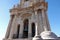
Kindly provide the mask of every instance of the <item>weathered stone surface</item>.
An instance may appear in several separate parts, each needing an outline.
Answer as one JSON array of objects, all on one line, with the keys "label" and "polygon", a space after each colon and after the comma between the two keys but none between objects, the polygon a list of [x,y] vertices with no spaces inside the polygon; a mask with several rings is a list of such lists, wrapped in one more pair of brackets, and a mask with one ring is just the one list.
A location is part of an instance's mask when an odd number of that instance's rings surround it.
[{"label": "weathered stone surface", "polygon": [[45,31],[40,34],[43,39],[57,39],[58,38],[56,34],[50,31]]},{"label": "weathered stone surface", "polygon": [[[48,21],[48,17],[47,17],[47,8],[48,8],[48,3],[47,2],[45,2],[45,0],[21,0],[20,4],[17,4],[17,6],[14,5],[14,7],[12,9],[10,9],[10,15],[11,17],[10,18],[11,18],[9,25],[8,25],[7,32],[6,32],[6,35],[5,38],[3,40],[57,40],[60,39],[60,38],[57,37],[53,32],[52,33],[50,28],[49,21]],[[25,21],[27,18],[28,22]],[[24,38],[27,35],[27,38]],[[32,25],[34,23],[34,25]],[[20,25],[19,27],[18,25]],[[23,29],[26,29],[26,30]],[[26,32],[23,31],[26,31]],[[28,28],[27,27],[28,26]],[[33,27],[35,27],[33,28]],[[26,33],[26,32],[28,32]],[[25,35],[25,34],[27,34]],[[26,30],[27,30],[27,31]],[[33,30],[33,31],[32,31]],[[44,32],[43,31],[44,31]],[[33,35],[32,35],[33,34]]]}]

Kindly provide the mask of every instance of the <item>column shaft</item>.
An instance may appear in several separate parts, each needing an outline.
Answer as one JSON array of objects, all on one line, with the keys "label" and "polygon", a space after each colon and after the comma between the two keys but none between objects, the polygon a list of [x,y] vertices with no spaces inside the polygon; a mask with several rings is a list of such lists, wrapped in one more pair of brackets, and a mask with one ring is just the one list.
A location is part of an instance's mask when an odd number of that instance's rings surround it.
[{"label": "column shaft", "polygon": [[24,28],[23,25],[23,21],[21,20],[20,28],[19,37],[20,38],[24,37],[23,36],[23,32]]},{"label": "column shaft", "polygon": [[44,10],[42,10],[42,14],[43,22],[44,31],[47,31],[48,30],[47,25],[46,18]]},{"label": "column shaft", "polygon": [[50,24],[49,23],[47,14],[45,14],[47,23],[47,27],[49,31],[51,31]]},{"label": "column shaft", "polygon": [[39,35],[38,24],[38,16],[37,11],[35,11],[36,21],[35,25],[36,29],[35,35]]},{"label": "column shaft", "polygon": [[13,37],[14,27],[16,20],[16,14],[15,16],[12,23],[12,27],[10,32],[9,39],[11,39]]},{"label": "column shaft", "polygon": [[31,20],[29,18],[29,22],[28,31],[28,38],[31,38],[32,36],[32,29],[31,24]]},{"label": "column shaft", "polygon": [[13,21],[12,15],[11,17],[8,25],[7,31],[5,37],[6,38],[8,38],[10,33],[12,21]]},{"label": "column shaft", "polygon": [[40,36],[39,32],[38,21],[39,23],[38,18],[39,20],[38,16],[37,11],[35,11],[36,19],[36,24],[35,22],[36,26],[36,30],[35,37],[34,36],[33,40],[42,40],[41,36]]}]

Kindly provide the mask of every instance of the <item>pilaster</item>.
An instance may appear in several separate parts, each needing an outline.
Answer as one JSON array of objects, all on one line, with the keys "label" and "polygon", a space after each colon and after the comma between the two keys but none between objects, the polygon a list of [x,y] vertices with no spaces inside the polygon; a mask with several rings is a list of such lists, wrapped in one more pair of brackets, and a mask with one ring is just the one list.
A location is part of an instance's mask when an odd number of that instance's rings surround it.
[{"label": "pilaster", "polygon": [[10,18],[10,19],[7,30],[5,37],[6,38],[8,38],[10,33],[12,23],[13,19],[12,15]]},{"label": "pilaster", "polygon": [[37,11],[35,11],[36,21],[35,23],[36,31],[35,35],[39,35],[39,33],[38,30],[39,32],[38,27],[38,16]]},{"label": "pilaster", "polygon": [[19,38],[22,38],[23,36],[23,32],[24,28],[23,24],[23,20],[21,20],[20,27]]},{"label": "pilaster", "polygon": [[28,38],[31,38],[32,36],[32,30],[31,23],[31,19],[29,19],[29,23],[28,32]]},{"label": "pilaster", "polygon": [[12,39],[13,37],[14,32],[13,34],[14,30],[16,19],[17,16],[15,14],[12,24],[11,28],[12,27],[10,32],[9,39]]},{"label": "pilaster", "polygon": [[44,31],[48,31],[46,20],[45,13],[43,9],[42,10],[42,15],[43,23]]},{"label": "pilaster", "polygon": [[50,25],[48,19],[47,12],[45,12],[46,19],[47,23],[47,27],[50,32],[51,30]]},{"label": "pilaster", "polygon": [[34,40],[42,40],[41,35],[40,37],[39,32],[38,28],[39,30],[38,23],[38,15],[36,10],[35,13],[36,18],[35,29],[36,27],[35,31],[35,35],[33,39]]}]

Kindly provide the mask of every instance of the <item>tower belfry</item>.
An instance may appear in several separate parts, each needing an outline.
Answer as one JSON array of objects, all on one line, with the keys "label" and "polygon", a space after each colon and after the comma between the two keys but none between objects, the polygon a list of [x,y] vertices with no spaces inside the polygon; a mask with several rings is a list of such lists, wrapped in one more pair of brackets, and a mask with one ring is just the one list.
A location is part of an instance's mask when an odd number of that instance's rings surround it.
[{"label": "tower belfry", "polygon": [[20,0],[20,4],[17,4],[17,6],[13,5],[15,6],[11,9],[10,10],[10,19],[9,24],[7,30],[6,35],[4,40],[37,40],[50,39],[57,39],[57,37],[52,31],[51,33],[50,25],[48,20],[47,13],[48,3],[44,1],[46,0]]}]

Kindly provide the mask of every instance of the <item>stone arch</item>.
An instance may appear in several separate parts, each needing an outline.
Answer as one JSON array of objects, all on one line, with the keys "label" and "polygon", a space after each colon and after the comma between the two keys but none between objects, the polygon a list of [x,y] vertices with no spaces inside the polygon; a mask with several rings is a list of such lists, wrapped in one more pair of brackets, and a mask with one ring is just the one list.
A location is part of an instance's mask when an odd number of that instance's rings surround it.
[{"label": "stone arch", "polygon": [[29,21],[30,20],[26,19],[23,21],[24,25],[23,28],[24,26],[23,33],[23,38],[28,38],[28,27]]}]

